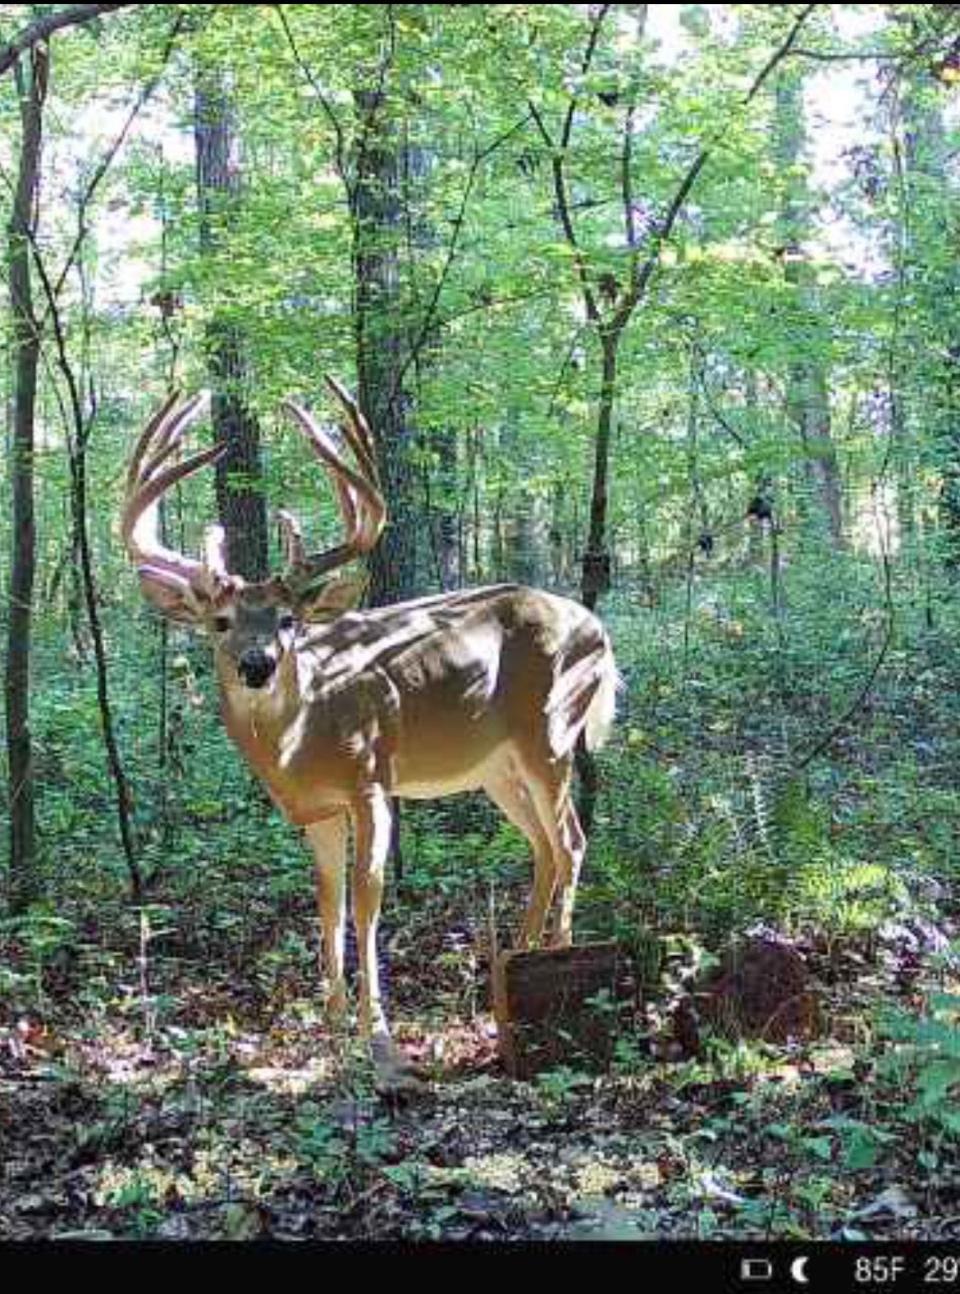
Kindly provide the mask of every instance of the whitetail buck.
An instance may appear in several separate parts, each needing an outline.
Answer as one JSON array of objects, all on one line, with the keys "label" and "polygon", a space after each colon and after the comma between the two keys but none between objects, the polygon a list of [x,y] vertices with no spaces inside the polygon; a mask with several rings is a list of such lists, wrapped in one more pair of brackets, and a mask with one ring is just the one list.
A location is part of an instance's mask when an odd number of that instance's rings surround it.
[{"label": "whitetail buck", "polygon": [[285,570],[269,580],[250,584],[227,570],[223,528],[209,527],[201,561],[163,547],[158,534],[158,500],[172,485],[220,456],[221,445],[172,463],[184,431],[207,407],[205,394],[186,402],[172,395],[143,431],[130,462],[121,529],[144,594],[166,616],[206,630],[213,641],[223,717],[229,735],[290,821],[303,828],[316,857],[317,889],[330,1007],[338,1017],[347,1009],[344,970],[345,884],[348,821],[356,837],[353,906],[359,956],[360,1020],[381,1075],[388,1082],[404,1082],[402,1060],[392,1047],[380,999],[375,941],[391,827],[390,796],[426,798],[482,788],[529,841],[534,855],[534,881],[519,940],[521,948],[540,943],[551,902],[558,900],[552,942],[569,945],[576,884],[586,843],[570,796],[574,748],[582,732],[590,749],[601,744],[613,719],[617,677],[609,638],[597,618],[573,600],[507,584],[428,597],[380,609],[357,611],[364,579],[341,576],[318,578],[372,549],[386,521],[370,432],[354,401],[336,381],[326,381],[345,412],[343,432],[356,466],[346,461],[340,437],[319,427],[309,413],[288,400],[283,406],[309,440],[332,479],[346,531],[345,541],[326,552],[307,555],[297,520],[281,512]]}]

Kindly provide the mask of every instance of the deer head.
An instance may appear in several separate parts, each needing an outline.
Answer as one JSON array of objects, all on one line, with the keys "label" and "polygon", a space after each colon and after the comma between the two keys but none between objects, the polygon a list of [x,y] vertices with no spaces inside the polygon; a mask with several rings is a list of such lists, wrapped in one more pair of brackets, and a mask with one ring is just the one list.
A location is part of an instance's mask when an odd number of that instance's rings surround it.
[{"label": "deer head", "polygon": [[360,600],[366,580],[359,575],[326,576],[374,547],[387,516],[380,489],[370,430],[353,397],[329,375],[324,381],[346,414],[341,430],[357,466],[347,463],[339,437],[321,428],[307,411],[289,399],[281,406],[307,438],[332,479],[345,529],[345,540],[328,550],[312,554],[306,551],[299,522],[289,511],[279,513],[284,561],[281,573],[259,582],[249,582],[227,570],[224,529],[218,525],[207,527],[201,559],[193,558],[164,546],[159,535],[159,501],[173,485],[218,459],[226,450],[220,444],[173,463],[185,431],[209,409],[207,392],[184,402],[175,392],[148,423],[130,461],[120,530],[146,598],[168,618],[207,631],[222,665],[242,686],[259,691],[269,685],[290,653],[303,622],[333,619]]}]

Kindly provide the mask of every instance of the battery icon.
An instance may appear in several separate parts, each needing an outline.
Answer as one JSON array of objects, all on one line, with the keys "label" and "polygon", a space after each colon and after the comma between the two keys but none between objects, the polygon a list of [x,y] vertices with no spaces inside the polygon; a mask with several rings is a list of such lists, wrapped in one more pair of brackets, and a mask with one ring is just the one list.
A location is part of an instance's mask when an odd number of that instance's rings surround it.
[{"label": "battery icon", "polygon": [[740,1266],[740,1277],[743,1282],[770,1282],[774,1276],[774,1270],[772,1262],[765,1258],[742,1258]]}]

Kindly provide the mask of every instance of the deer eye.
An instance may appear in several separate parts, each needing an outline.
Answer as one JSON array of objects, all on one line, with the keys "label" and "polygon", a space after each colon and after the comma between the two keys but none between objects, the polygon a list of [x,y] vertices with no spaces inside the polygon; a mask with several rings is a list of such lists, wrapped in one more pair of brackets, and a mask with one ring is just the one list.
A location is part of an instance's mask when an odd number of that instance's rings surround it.
[{"label": "deer eye", "polygon": [[231,626],[231,621],[229,617],[221,615],[215,617],[213,622],[215,630],[219,633],[224,633],[230,630]]},{"label": "deer eye", "polygon": [[290,630],[294,628],[296,623],[296,619],[292,613],[287,612],[282,614],[278,618],[277,625],[280,630]]}]

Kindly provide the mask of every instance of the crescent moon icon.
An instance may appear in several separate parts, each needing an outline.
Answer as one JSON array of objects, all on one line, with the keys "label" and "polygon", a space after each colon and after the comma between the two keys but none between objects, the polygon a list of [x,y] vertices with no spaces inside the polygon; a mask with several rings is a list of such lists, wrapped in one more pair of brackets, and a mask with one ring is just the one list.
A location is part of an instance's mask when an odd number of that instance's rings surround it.
[{"label": "crescent moon icon", "polygon": [[809,1277],[805,1274],[805,1269],[810,1260],[809,1257],[803,1256],[793,1261],[790,1268],[791,1277],[796,1282],[800,1284],[810,1284]]}]

